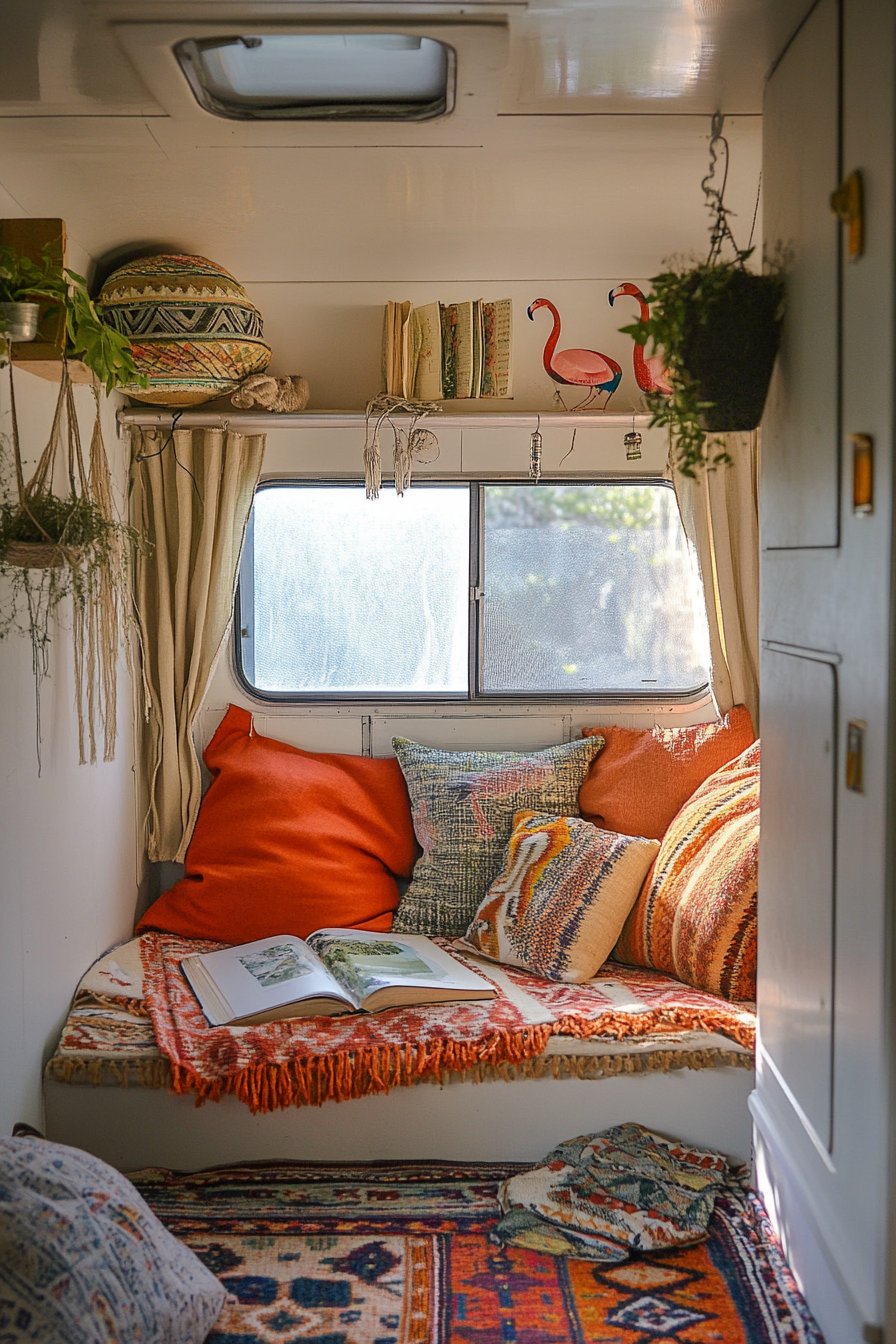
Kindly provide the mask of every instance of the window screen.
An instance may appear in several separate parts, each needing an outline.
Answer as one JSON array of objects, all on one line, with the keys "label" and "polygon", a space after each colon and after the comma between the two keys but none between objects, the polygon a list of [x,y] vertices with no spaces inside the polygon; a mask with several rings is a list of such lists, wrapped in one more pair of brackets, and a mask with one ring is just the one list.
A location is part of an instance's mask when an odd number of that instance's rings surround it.
[{"label": "window screen", "polygon": [[274,698],[455,697],[461,698],[597,696],[613,692],[685,694],[707,682],[708,642],[702,598],[671,489],[663,484],[415,484],[402,499],[385,489],[378,501],[367,501],[363,485],[265,484],[256,495],[240,577],[238,654],[244,678],[257,693]]}]

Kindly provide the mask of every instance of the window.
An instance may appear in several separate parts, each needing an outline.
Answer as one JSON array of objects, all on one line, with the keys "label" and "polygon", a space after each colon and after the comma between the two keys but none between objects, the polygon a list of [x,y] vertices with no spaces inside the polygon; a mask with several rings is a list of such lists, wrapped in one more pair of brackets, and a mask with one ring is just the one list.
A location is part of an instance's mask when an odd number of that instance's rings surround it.
[{"label": "window", "polygon": [[270,482],[256,496],[240,572],[237,650],[242,677],[254,692],[265,698],[452,698],[601,696],[609,693],[688,694],[707,682],[708,640],[701,598],[671,488],[662,482],[594,484],[415,484],[402,499],[385,489],[378,502],[367,501],[363,486]]},{"label": "window", "polygon": [[299,33],[263,36],[226,36],[182,41],[173,49],[199,103],[210,112],[233,119],[425,120],[450,112],[453,108],[455,59],[453,50],[435,39],[397,33]]}]

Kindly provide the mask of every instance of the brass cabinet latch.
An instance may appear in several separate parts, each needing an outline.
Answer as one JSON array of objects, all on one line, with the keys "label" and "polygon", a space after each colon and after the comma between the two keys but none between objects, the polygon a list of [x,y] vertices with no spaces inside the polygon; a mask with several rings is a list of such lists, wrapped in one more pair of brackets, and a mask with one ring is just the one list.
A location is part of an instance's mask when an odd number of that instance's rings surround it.
[{"label": "brass cabinet latch", "polygon": [[831,209],[841,221],[848,225],[848,238],[847,249],[849,260],[854,261],[861,257],[864,251],[864,223],[862,174],[859,170],[854,170],[840,185],[830,198]]}]

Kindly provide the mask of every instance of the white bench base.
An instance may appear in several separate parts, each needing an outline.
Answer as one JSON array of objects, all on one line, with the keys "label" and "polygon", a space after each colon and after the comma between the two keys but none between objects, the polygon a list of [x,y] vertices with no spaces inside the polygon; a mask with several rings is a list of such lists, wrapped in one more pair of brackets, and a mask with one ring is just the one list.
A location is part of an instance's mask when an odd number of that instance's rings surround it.
[{"label": "white bench base", "polygon": [[156,1088],[96,1086],[45,1080],[45,1131],[51,1140],[86,1149],[124,1172],[155,1165],[189,1172],[218,1165],[263,1159],[336,1162],[379,1160],[537,1161],[560,1141],[626,1121],[636,1121],[672,1137],[718,1150],[743,1163],[751,1159],[751,1123],[747,1101],[755,1080],[751,1070],[727,1067],[627,1074],[592,1080],[553,1077],[480,1083],[456,1082],[445,1086],[424,1084],[346,1102],[254,1115],[233,1096],[196,1108],[193,1099]]}]

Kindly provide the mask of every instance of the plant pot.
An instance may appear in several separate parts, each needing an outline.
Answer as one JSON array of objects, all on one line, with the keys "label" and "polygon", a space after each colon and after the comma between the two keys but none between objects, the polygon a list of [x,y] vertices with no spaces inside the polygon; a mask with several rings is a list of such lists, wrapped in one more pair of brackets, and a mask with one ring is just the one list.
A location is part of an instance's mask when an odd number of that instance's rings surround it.
[{"label": "plant pot", "polygon": [[34,341],[37,335],[40,307],[39,303],[23,302],[0,303],[0,335],[11,341],[21,343]]},{"label": "plant pot", "polygon": [[8,544],[2,557],[4,563],[26,569],[39,569],[43,570],[60,567],[69,562],[69,557],[59,545],[48,542],[29,542],[13,541]]},{"label": "plant pot", "polygon": [[780,341],[782,318],[783,283],[780,277],[735,270],[726,288],[700,307],[700,320],[694,320],[684,342],[683,356],[687,372],[700,384],[702,400],[714,403],[702,415],[703,427],[709,432],[719,433],[754,430],[760,423]]}]

